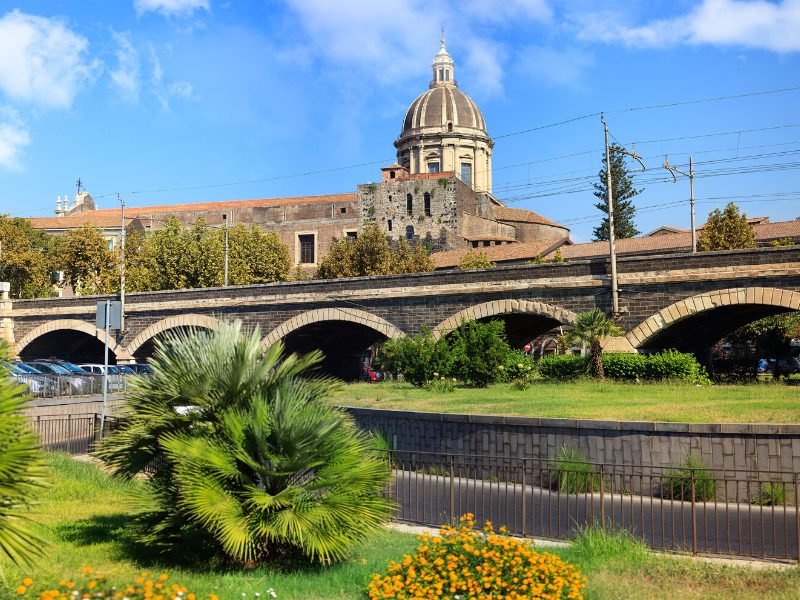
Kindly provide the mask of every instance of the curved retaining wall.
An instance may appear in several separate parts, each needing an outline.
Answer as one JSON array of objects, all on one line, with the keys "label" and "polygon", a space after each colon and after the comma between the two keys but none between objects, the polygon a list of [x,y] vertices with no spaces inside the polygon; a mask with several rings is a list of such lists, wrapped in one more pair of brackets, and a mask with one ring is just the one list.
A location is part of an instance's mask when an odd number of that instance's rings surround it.
[{"label": "curved retaining wall", "polygon": [[346,408],[360,427],[383,432],[395,450],[480,455],[484,457],[553,459],[562,444],[578,448],[592,461],[618,464],[660,467],[674,467],[689,452],[700,456],[707,467],[718,469],[742,469],[756,471],[800,472],[800,424],[723,424],[613,421],[451,414],[356,408]]}]

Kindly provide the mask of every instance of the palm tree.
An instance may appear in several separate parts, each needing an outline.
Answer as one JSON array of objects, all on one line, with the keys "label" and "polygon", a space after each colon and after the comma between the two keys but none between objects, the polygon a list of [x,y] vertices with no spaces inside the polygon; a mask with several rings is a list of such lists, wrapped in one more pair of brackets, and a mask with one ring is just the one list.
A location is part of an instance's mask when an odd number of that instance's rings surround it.
[{"label": "palm tree", "polygon": [[[46,486],[47,474],[37,437],[27,424],[22,412],[28,397],[24,387],[15,383],[4,369],[0,369],[0,557],[4,556],[18,564],[29,564],[33,558],[41,555],[44,548],[44,541],[28,529],[26,512],[32,500]],[[0,347],[0,359],[8,356],[8,346],[3,343]]]},{"label": "palm tree", "polygon": [[391,505],[381,494],[390,475],[386,457],[377,455],[368,436],[358,431],[348,415],[325,401],[336,384],[331,379],[307,377],[307,372],[321,361],[321,354],[284,357],[280,342],[262,354],[258,329],[246,333],[239,322],[214,332],[182,331],[172,332],[156,343],[152,378],[140,380],[129,395],[128,412],[121,429],[109,438],[97,454],[119,474],[130,477],[146,471],[154,471],[146,486],[148,493],[140,502],[140,540],[174,549],[190,534],[198,535],[223,555],[239,563],[252,563],[285,551],[300,551],[304,556],[324,563],[344,558],[353,544],[381,525],[389,517]]},{"label": "palm tree", "polygon": [[602,361],[602,354],[601,341],[604,337],[617,335],[621,335],[625,332],[619,327],[598,308],[591,311],[579,313],[575,323],[567,335],[568,341],[590,347],[591,357],[591,366],[592,374],[599,379],[604,379],[604,371]]}]

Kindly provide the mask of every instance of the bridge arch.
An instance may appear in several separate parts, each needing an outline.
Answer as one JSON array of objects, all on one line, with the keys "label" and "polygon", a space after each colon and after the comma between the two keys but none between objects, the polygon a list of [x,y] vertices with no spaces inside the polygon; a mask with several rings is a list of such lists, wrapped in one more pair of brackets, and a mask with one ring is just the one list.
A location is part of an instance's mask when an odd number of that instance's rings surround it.
[{"label": "bridge arch", "polygon": [[153,339],[158,335],[170,329],[187,327],[215,330],[219,329],[225,324],[221,320],[207,315],[195,314],[187,314],[168,317],[150,325],[138,334],[128,345],[128,351],[131,357],[137,355],[145,344]]},{"label": "bridge arch", "polygon": [[695,351],[704,350],[743,325],[765,317],[781,313],[800,310],[800,292],[773,287],[746,287],[718,290],[696,295],[674,303],[654,314],[632,329],[626,336],[634,348],[650,350],[673,348],[685,351]]},{"label": "bridge arch", "polygon": [[304,354],[316,349],[322,351],[325,357],[320,369],[330,374],[349,381],[360,376],[359,360],[366,351],[385,339],[392,339],[404,336],[404,332],[394,325],[382,318],[362,310],[350,308],[322,308],[304,312],[289,319],[277,327],[262,339],[262,348],[266,349],[279,340],[283,340],[286,352]]},{"label": "bridge arch", "polygon": [[435,339],[447,335],[459,327],[462,322],[483,320],[494,317],[503,318],[506,322],[506,328],[510,343],[514,346],[519,346],[542,334],[560,325],[570,325],[575,322],[576,316],[574,312],[552,305],[537,301],[525,300],[495,300],[468,307],[450,316],[434,328],[432,332]]},{"label": "bridge arch", "polygon": [[[80,319],[58,319],[39,325],[30,331],[14,344],[14,352],[16,356],[24,357],[25,351],[43,337],[56,335],[60,332],[72,332],[85,335],[97,340],[104,346],[106,338],[104,329],[97,329],[94,325]],[[131,361],[131,354],[111,336],[108,337],[109,350],[119,362]],[[75,359],[81,362],[94,362],[97,358],[84,358],[76,355],[68,357],[63,344],[59,344],[63,352],[59,358]],[[44,356],[31,356],[31,358],[47,358]],[[94,348],[95,354],[99,348]],[[32,354],[36,353],[34,348]]]}]

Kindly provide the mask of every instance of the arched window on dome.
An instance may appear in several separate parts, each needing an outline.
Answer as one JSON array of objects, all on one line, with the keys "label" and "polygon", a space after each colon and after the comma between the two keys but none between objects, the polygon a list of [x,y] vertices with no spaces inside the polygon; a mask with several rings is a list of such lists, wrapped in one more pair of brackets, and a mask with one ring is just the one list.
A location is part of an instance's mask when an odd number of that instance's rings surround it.
[{"label": "arched window on dome", "polygon": [[449,132],[453,132],[453,123],[452,121],[448,121],[447,126],[447,131]]},{"label": "arched window on dome", "polygon": [[449,69],[446,69],[445,72],[445,81],[450,81],[450,73]]}]

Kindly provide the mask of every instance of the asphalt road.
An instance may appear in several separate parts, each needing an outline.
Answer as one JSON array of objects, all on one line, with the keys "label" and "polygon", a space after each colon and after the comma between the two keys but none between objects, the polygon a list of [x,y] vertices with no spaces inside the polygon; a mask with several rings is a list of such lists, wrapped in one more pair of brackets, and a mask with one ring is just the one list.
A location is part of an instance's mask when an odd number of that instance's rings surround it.
[{"label": "asphalt road", "polygon": [[798,559],[798,510],[790,506],[769,507],[740,502],[695,502],[693,527],[692,502],[666,499],[650,496],[613,493],[565,494],[535,486],[481,480],[441,475],[395,470],[390,495],[398,504],[397,518],[402,521],[437,526],[449,521],[451,512],[457,517],[469,512],[475,515],[478,526],[489,519],[496,529],[505,525],[512,534],[568,540],[581,527],[600,522],[603,516],[607,525],[625,529],[653,548],[703,553],[778,559]]}]

